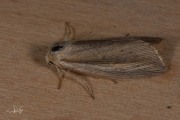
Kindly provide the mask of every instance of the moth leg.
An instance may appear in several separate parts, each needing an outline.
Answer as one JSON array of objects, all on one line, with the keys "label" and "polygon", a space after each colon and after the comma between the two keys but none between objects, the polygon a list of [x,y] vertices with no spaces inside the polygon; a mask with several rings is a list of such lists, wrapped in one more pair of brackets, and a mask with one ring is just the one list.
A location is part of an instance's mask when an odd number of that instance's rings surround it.
[{"label": "moth leg", "polygon": [[86,76],[78,74],[79,73],[69,72],[71,71],[66,71],[66,75],[69,76],[71,76],[75,81],[76,82],[82,86],[86,91],[92,99],[95,99],[92,87],[88,80]]},{"label": "moth leg", "polygon": [[59,80],[59,84],[58,89],[62,88],[61,87],[62,81],[64,77],[64,70],[63,70],[58,67],[56,67],[58,74],[57,72]]},{"label": "moth leg", "polygon": [[74,39],[75,31],[75,29],[71,26],[69,22],[66,22],[65,25],[65,32],[64,39],[65,41],[69,41]]}]

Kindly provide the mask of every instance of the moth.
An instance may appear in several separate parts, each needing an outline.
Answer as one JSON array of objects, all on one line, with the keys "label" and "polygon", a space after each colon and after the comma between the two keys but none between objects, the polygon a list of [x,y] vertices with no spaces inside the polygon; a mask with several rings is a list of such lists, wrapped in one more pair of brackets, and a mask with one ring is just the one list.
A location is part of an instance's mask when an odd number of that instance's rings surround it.
[{"label": "moth", "polygon": [[63,41],[58,42],[53,44],[50,48],[46,56],[46,62],[55,66],[57,70],[60,81],[59,85],[60,87],[64,74],[69,74],[82,85],[89,95],[94,99],[94,94],[91,85],[88,81],[86,77],[87,76],[99,77],[111,79],[116,83],[118,79],[122,79],[127,77],[134,78],[134,77],[149,76],[160,73],[166,71],[166,67],[162,59],[155,48],[150,45],[149,41],[153,41],[159,40],[159,38],[151,37],[133,37],[127,36],[119,38],[110,39],[96,40],[87,40],[81,41],[77,40],[73,40],[75,31],[73,27],[69,23],[65,23],[66,33]]}]

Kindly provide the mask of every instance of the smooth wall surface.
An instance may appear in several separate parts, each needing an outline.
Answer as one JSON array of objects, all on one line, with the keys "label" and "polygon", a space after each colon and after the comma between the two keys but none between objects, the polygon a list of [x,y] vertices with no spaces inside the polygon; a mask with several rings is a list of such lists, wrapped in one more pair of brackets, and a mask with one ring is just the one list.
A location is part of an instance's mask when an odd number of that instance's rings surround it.
[{"label": "smooth wall surface", "polygon": [[[180,118],[180,29],[180,4],[179,0],[99,0],[9,0],[0,0],[0,119],[5,120],[179,120]],[[98,78],[87,77],[94,88],[95,100],[91,99],[83,88],[77,83],[70,79],[70,76],[65,76],[61,89],[57,89],[59,81],[53,69],[46,64],[45,59],[45,55],[50,45],[58,40],[62,40],[65,30],[64,22],[69,21],[76,31],[75,39],[84,40],[99,39],[124,36],[128,33],[133,36],[141,36],[162,37],[163,41],[157,46],[168,68],[168,72],[154,77],[129,80],[119,80],[118,84],[114,84],[112,81]]]}]

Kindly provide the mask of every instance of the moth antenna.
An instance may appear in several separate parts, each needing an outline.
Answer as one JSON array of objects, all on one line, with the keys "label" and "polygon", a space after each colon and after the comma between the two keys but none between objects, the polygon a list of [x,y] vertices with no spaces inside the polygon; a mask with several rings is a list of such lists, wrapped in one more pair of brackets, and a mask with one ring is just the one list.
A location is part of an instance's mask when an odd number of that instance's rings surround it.
[{"label": "moth antenna", "polygon": [[81,84],[83,87],[85,89],[92,99],[96,99],[95,98],[92,87],[88,81],[86,80],[88,79],[84,80],[85,82]]},{"label": "moth antenna", "polygon": [[65,25],[65,32],[64,39],[65,41],[69,41],[74,40],[75,32],[75,28],[74,30],[73,26],[71,26],[69,22],[66,22]]},{"label": "moth antenna", "polygon": [[77,79],[77,81],[87,92],[92,99],[96,99],[95,98],[91,84],[88,82],[87,78],[83,77],[84,78]]},{"label": "moth antenna", "polygon": [[59,80],[59,84],[58,89],[62,88],[61,87],[62,82],[64,75],[64,71],[58,67],[56,66],[58,76]]},{"label": "moth antenna", "polygon": [[[71,74],[71,77],[72,75],[73,79],[75,79],[75,81],[83,87],[92,99],[95,99],[94,93],[91,85],[86,77],[82,75],[74,73],[75,72],[70,72],[68,70],[66,75],[69,74]],[[70,76],[70,75],[67,75],[69,76]]]}]

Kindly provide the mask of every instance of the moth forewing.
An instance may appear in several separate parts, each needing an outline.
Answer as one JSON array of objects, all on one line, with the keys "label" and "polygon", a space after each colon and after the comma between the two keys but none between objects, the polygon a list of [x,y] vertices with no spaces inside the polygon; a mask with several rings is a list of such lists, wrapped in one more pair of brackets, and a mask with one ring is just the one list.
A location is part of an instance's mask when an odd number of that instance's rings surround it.
[{"label": "moth forewing", "polygon": [[159,61],[159,57],[158,59],[155,50],[149,45],[150,44],[140,40],[131,42],[132,41],[107,41],[109,42],[105,41],[99,40],[101,41],[97,41],[87,42],[77,41],[68,45],[63,49],[59,55],[59,59],[62,59],[63,61],[85,63],[85,62],[92,63],[98,62],[101,63],[113,63],[111,62],[118,63],[136,62],[143,61],[150,61],[149,58],[150,58],[155,61]]}]

